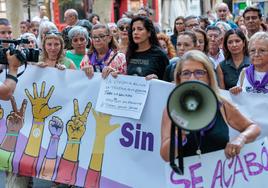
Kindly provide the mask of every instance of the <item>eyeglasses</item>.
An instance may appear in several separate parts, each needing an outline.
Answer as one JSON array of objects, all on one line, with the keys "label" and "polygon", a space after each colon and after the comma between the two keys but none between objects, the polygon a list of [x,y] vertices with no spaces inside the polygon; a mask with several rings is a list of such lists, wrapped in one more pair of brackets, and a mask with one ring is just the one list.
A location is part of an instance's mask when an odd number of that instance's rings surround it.
[{"label": "eyeglasses", "polygon": [[120,31],[124,31],[125,30],[127,31],[131,28],[127,26],[128,27],[120,26],[119,29]]},{"label": "eyeglasses", "polygon": [[182,22],[177,22],[174,24],[179,25],[184,25],[184,23]]},{"label": "eyeglasses", "polygon": [[267,54],[268,50],[262,49],[256,50],[258,49],[253,49],[249,50],[249,55],[252,56],[256,54],[257,52],[257,54],[262,56],[263,55]]},{"label": "eyeglasses", "polygon": [[62,33],[61,32],[55,31],[51,30],[53,31],[49,31],[45,33],[46,37],[48,35],[60,35],[61,37]]},{"label": "eyeglasses", "polygon": [[104,40],[106,36],[110,36],[108,35],[100,35],[98,36],[94,36],[90,37],[93,38],[91,39],[95,41],[98,40]]},{"label": "eyeglasses", "polygon": [[256,20],[260,17],[256,16],[246,16],[244,19],[247,21],[251,20],[249,19],[253,20]]},{"label": "eyeglasses", "polygon": [[194,72],[188,70],[182,71],[180,74],[178,71],[178,76],[182,77],[180,78],[189,79],[193,73],[194,75],[194,77],[198,79],[203,78],[207,73],[207,71],[206,70],[198,69],[196,70],[192,71]]}]

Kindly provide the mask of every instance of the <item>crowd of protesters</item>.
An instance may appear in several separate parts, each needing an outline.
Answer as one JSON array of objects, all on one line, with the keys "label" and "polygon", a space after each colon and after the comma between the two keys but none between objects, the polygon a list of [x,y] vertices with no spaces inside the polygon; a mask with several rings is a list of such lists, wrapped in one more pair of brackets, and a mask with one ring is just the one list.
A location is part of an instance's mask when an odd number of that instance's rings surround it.
[{"label": "crowd of protesters", "polygon": [[[138,76],[144,77],[148,80],[153,79],[158,79],[170,82],[175,82],[179,73],[177,68],[187,51],[197,50],[205,54],[216,77],[218,87],[228,90],[235,95],[242,91],[268,94],[268,39],[267,26],[263,19],[260,9],[253,7],[247,7],[242,14],[234,19],[225,3],[220,3],[215,6],[217,18],[212,19],[211,15],[205,16],[180,16],[175,19],[173,33],[170,37],[161,31],[161,27],[151,20],[151,12],[148,8],[142,7],[135,13],[125,13],[117,23],[101,23],[100,18],[97,14],[92,14],[88,20],[79,20],[77,11],[73,9],[65,10],[64,19],[67,26],[61,31],[45,15],[44,6],[40,6],[40,17],[36,17],[32,22],[21,21],[20,25],[21,33],[20,37],[29,39],[30,43],[23,48],[37,48],[40,52],[39,62],[31,64],[41,67],[54,67],[61,70],[68,69],[82,70],[89,79],[93,77],[95,72],[101,72],[104,78],[111,74],[115,77],[119,74]],[[12,39],[11,23],[6,19],[0,17],[0,39]],[[193,76],[197,77],[195,71]]]}]

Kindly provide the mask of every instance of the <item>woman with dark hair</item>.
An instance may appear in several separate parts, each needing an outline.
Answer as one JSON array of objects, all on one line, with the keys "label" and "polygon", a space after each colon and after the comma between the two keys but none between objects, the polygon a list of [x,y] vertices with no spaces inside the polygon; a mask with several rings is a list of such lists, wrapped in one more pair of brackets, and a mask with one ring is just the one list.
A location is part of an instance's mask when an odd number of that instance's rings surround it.
[{"label": "woman with dark hair", "polygon": [[100,19],[99,15],[98,15],[94,13],[92,13],[91,15],[90,13],[89,20],[93,25],[94,25],[99,23]]},{"label": "woman with dark hair", "polygon": [[200,27],[202,30],[206,30],[207,26],[209,26],[211,24],[207,16],[199,16]]},{"label": "woman with dark hair", "polygon": [[165,71],[164,78],[165,81],[169,82],[173,82],[174,80],[174,71],[177,63],[184,54],[189,51],[197,48],[197,38],[194,32],[192,31],[179,32],[176,46],[176,50],[177,56],[170,60],[170,64],[167,67]]},{"label": "woman with dark hair", "polygon": [[107,25],[103,24],[97,24],[93,26],[91,34],[92,44],[89,49],[88,52],[83,58],[80,64],[80,68],[85,71],[86,75],[90,78],[92,78],[94,74],[94,72],[102,72],[102,76],[105,78],[106,77],[111,73],[112,73],[112,75],[117,73],[126,74],[126,64],[125,55],[122,53],[118,51],[118,45],[117,43],[111,34],[109,29]]},{"label": "woman with dark hair", "polygon": [[205,53],[206,55],[208,48],[208,42],[206,34],[204,30],[198,28],[194,28],[193,31],[195,34],[197,38],[197,50],[199,50]]},{"label": "woman with dark hair", "polygon": [[167,55],[163,52],[158,41],[156,33],[154,26],[152,22],[149,18],[145,17],[137,16],[132,20],[130,24],[129,35],[129,41],[128,48],[126,56],[127,62],[127,75],[134,75],[146,77],[146,79],[163,79],[165,69],[169,62]]},{"label": "woman with dark hair", "polygon": [[217,73],[219,81],[219,85],[221,89],[225,89],[228,90],[233,87],[236,86],[240,73],[244,67],[246,67],[250,65],[250,60],[248,56],[248,49],[247,40],[243,32],[239,29],[232,29],[228,31],[227,31],[225,35],[224,34],[223,44],[223,48],[224,52],[225,60],[220,63],[217,67]]},{"label": "woman with dark hair", "polygon": [[185,21],[183,16],[180,16],[176,18],[174,22],[173,36],[172,34],[171,39],[171,41],[174,47],[176,48],[178,33],[185,31]]}]

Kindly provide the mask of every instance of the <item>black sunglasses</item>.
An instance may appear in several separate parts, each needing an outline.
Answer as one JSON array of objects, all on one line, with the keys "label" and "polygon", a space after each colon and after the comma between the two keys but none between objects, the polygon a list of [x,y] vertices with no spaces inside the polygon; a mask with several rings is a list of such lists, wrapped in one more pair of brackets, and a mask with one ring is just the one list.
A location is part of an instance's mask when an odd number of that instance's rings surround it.
[{"label": "black sunglasses", "polygon": [[58,35],[62,36],[62,33],[54,30],[50,31],[49,31],[44,34],[46,35]]}]

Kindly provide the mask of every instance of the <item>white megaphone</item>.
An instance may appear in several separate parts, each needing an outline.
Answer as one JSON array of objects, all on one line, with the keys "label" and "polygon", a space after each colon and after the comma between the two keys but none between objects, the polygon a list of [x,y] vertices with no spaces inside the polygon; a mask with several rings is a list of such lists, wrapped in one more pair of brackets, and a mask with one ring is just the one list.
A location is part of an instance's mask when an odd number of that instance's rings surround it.
[{"label": "white megaphone", "polygon": [[[198,81],[188,81],[179,85],[173,90],[169,96],[167,104],[167,111],[170,118],[172,122],[171,130],[170,143],[170,165],[175,172],[181,175],[184,175],[183,158],[182,133],[181,129],[188,131],[193,131],[195,132],[203,130],[209,129],[212,124],[214,124],[218,108],[218,101],[216,95],[212,89],[206,84],[202,82]],[[178,166],[175,162],[175,153],[176,147],[178,152]]]}]

